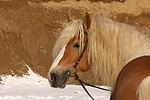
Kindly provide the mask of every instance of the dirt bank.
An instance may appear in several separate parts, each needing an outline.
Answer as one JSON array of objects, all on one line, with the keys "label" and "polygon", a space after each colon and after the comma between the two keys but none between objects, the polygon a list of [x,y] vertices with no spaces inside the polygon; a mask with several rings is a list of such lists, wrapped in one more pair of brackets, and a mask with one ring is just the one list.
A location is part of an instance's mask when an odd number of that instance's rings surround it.
[{"label": "dirt bank", "polygon": [[[71,14],[74,19],[82,19],[85,12],[89,12],[92,16],[95,12],[99,11],[101,12],[101,16],[110,18],[116,21],[122,22],[128,24],[139,27],[142,30],[148,29],[150,21],[150,0],[127,0],[123,2],[111,1],[113,2],[93,2],[86,0],[57,0],[59,1],[43,0],[0,0],[0,75],[8,74],[13,75],[18,75],[20,76],[26,73],[28,69],[24,66],[27,64],[33,69],[33,71],[45,77],[47,76],[47,73],[52,62],[52,56],[51,54],[53,46],[59,34],[62,30],[67,24],[67,13],[70,8],[72,8]],[[96,84],[101,84],[100,81],[95,78],[91,77],[93,73],[89,71],[83,76],[85,80],[89,82]]]}]

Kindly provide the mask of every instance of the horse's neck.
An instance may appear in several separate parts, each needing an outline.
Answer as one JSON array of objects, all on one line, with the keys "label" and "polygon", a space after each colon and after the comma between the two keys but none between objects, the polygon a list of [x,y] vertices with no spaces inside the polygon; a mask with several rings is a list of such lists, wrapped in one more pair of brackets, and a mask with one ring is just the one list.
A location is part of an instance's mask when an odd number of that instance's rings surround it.
[{"label": "horse's neck", "polygon": [[[150,55],[150,51],[148,50],[147,52],[147,50],[150,46],[150,40],[146,37],[148,36],[144,35],[131,26],[130,26],[123,24],[119,24],[117,25],[115,24],[108,26],[104,23],[105,24],[101,23],[100,24],[104,25],[105,28],[102,27],[104,26],[97,26],[103,29],[97,30],[95,31],[93,27],[93,30],[91,31],[99,32],[101,34],[100,42],[94,40],[93,44],[96,43],[95,44],[99,42],[100,43],[100,47],[97,47],[93,45],[91,44],[93,47],[90,48],[99,48],[96,50],[90,50],[93,51],[92,56],[95,56],[95,58],[93,57],[92,62],[94,68],[93,68],[95,72],[99,73],[102,80],[106,85],[108,85],[112,86],[112,90],[114,88],[116,81],[117,78],[120,71],[124,66],[126,64],[133,59],[140,56],[146,55]],[[95,38],[93,39],[98,39],[98,36],[96,35],[91,35]],[[100,56],[95,54],[99,52],[100,54]],[[97,25],[99,24],[95,24],[95,26]],[[114,22],[109,22],[112,23]],[[99,21],[98,19],[97,21]],[[93,26],[94,27],[94,23]],[[98,59],[95,59],[96,58]]]},{"label": "horse's neck", "polygon": [[122,33],[123,36],[120,36],[121,34],[118,34],[118,50],[119,48],[118,53],[119,57],[118,58],[119,65],[117,65],[121,67],[121,68],[130,61],[138,57],[146,55],[150,55],[150,50],[148,50],[150,47],[150,40],[147,35],[144,34],[134,29],[132,31],[132,27],[131,26],[131,30],[127,31],[122,31],[125,33]]},{"label": "horse's neck", "polygon": [[[128,26],[127,30],[128,28],[130,29],[125,31],[126,30],[122,29],[122,33],[118,33],[117,45],[115,46],[118,48],[116,56],[116,58],[118,62],[114,64],[118,64],[116,65],[112,65],[112,67],[118,66],[117,67],[119,68],[114,68],[115,70],[114,71],[112,69],[112,71],[114,75],[114,82],[113,87],[115,83],[118,76],[118,75],[123,67],[129,62],[134,59],[138,57],[146,55],[150,55],[150,39],[145,35],[134,29],[132,29],[133,27],[130,28],[128,25],[127,28]],[[117,71],[119,73],[116,73],[116,70],[115,72],[116,69]]]}]

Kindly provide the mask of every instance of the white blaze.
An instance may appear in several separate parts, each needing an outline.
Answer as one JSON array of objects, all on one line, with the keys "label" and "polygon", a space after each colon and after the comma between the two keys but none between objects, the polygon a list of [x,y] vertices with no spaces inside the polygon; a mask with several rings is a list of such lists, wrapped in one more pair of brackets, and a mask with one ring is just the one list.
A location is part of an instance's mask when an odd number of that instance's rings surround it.
[{"label": "white blaze", "polygon": [[53,62],[49,71],[49,75],[52,70],[53,69],[57,66],[59,62],[62,58],[64,54],[66,48],[66,44],[60,51],[58,55]]}]

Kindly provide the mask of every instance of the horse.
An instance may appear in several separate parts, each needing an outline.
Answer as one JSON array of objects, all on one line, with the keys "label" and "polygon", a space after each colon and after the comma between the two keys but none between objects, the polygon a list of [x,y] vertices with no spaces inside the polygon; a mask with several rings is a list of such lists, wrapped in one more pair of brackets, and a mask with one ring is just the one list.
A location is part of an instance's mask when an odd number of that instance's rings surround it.
[{"label": "horse", "polygon": [[[69,15],[68,18],[68,24],[61,33],[54,46],[53,51],[53,58],[54,60],[52,64],[48,73],[48,79],[51,87],[58,88],[65,88],[67,81],[74,77],[75,73],[80,76],[87,70],[92,69],[95,75],[96,76],[100,77],[102,82],[106,85],[111,87],[111,95],[110,100],[150,100],[150,42],[149,34],[145,34],[137,29],[136,27],[132,26],[122,23],[116,22],[110,19],[101,17],[97,14],[96,14],[91,18],[89,13],[86,12],[83,20],[79,19],[74,21]],[[83,54],[79,62],[78,59],[81,54]],[[87,49],[84,48],[87,43]],[[76,64],[76,67],[73,65]]]}]

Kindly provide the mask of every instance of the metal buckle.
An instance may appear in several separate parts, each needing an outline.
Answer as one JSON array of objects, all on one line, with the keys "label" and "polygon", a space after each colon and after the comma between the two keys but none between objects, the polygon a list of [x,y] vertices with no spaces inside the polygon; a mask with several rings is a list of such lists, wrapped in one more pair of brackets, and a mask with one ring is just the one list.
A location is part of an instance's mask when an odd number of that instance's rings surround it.
[{"label": "metal buckle", "polygon": [[75,73],[72,74],[72,76],[70,70],[67,74],[71,77],[74,77],[75,75],[76,73],[77,75],[77,68],[73,67],[75,66],[70,66],[68,69],[74,68],[75,69]]}]

